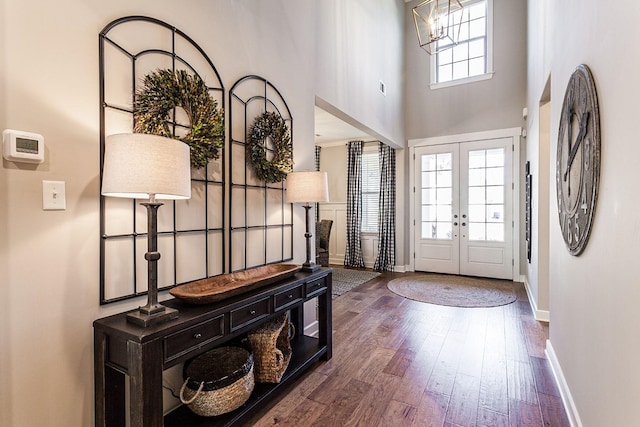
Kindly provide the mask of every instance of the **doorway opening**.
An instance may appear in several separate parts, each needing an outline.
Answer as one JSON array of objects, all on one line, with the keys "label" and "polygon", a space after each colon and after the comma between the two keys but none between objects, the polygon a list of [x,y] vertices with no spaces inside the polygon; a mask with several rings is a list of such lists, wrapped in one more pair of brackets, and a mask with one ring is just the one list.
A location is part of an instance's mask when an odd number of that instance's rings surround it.
[{"label": "doorway opening", "polygon": [[519,224],[519,150],[520,128],[409,141],[413,156],[411,179],[413,190],[411,199],[413,270],[423,271],[505,279],[519,278]]}]

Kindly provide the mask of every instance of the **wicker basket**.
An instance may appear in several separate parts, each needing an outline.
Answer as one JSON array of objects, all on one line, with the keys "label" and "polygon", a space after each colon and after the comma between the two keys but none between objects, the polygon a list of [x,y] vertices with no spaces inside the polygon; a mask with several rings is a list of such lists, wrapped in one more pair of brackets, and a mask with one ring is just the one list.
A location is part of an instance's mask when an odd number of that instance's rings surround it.
[{"label": "wicker basket", "polygon": [[243,405],[249,398],[254,388],[254,363],[252,354],[246,350],[238,347],[220,347],[205,353],[185,364],[184,375],[186,379],[180,391],[180,400],[192,410],[195,414],[203,416],[215,416],[230,412]]},{"label": "wicker basket", "polygon": [[255,381],[263,383],[279,383],[290,362],[292,351],[290,343],[290,339],[293,334],[292,330],[293,326],[290,322],[287,313],[262,325],[248,334],[249,343],[254,354],[254,359]]}]

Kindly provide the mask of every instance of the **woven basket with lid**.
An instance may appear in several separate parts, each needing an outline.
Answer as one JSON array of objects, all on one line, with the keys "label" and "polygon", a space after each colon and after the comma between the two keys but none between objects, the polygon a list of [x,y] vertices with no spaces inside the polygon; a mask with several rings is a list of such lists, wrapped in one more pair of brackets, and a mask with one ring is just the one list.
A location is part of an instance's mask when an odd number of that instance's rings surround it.
[{"label": "woven basket with lid", "polygon": [[249,398],[254,388],[254,361],[251,353],[242,348],[229,346],[217,348],[201,355],[185,364],[184,373],[186,379],[180,391],[180,400],[195,413],[202,416],[215,416],[230,412],[243,405]]}]

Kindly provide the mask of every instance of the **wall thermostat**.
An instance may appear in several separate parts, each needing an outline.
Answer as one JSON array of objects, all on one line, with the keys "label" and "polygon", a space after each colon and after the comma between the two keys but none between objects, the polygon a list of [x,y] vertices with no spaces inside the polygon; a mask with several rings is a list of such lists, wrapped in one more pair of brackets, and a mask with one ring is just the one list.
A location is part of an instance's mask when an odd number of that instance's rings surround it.
[{"label": "wall thermostat", "polygon": [[37,163],[39,164],[44,162],[44,137],[39,134],[9,129],[3,130],[3,156],[6,160],[14,162]]}]

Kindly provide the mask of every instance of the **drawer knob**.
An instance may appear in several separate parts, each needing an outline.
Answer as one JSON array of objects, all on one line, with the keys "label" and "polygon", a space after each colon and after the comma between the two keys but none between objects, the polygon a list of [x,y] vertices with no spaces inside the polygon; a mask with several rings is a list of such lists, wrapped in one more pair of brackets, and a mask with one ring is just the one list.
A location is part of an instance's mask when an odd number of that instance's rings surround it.
[{"label": "drawer knob", "polygon": [[289,294],[288,297],[289,299],[293,299],[293,294]]},{"label": "drawer knob", "polygon": [[256,311],[254,310],[252,310],[248,313],[253,316],[254,315],[256,314]]},{"label": "drawer knob", "polygon": [[193,337],[196,339],[198,339],[202,338],[202,334],[200,333],[195,333]]}]

